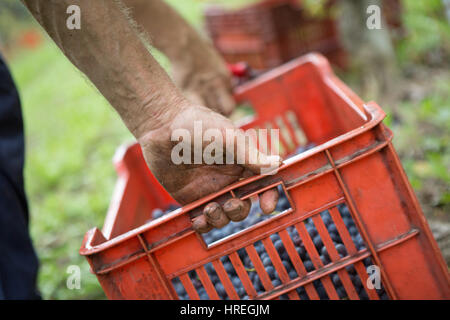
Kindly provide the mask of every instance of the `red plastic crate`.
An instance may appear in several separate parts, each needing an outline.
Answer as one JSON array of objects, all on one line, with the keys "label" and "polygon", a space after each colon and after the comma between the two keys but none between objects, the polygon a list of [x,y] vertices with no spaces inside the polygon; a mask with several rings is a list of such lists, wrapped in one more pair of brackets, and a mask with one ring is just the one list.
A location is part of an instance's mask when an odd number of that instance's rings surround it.
[{"label": "red plastic crate", "polygon": [[[325,55],[332,64],[344,69],[348,63],[347,53],[339,38],[338,26],[335,17],[334,10],[339,0],[330,0],[326,2],[322,16],[312,16],[302,5],[300,0],[264,0],[239,9],[231,10],[218,6],[207,7],[204,12],[206,28],[215,46],[227,62],[232,63],[243,61],[248,62],[253,69],[260,70],[266,70],[282,64],[308,52],[319,52]],[[382,8],[386,23],[393,33],[394,39],[400,38],[403,33],[401,17],[402,8],[399,0],[384,0]]]},{"label": "red plastic crate", "polygon": [[215,6],[205,8],[205,17],[206,27],[215,46],[228,63],[235,63],[241,61],[247,61],[253,69],[262,70],[272,68],[310,51],[317,51],[323,53],[332,63],[344,68],[346,63],[344,53],[338,40],[337,29],[331,14],[331,8],[334,1],[327,3],[324,17],[312,17],[294,1],[288,0],[266,0],[235,10],[229,10]]},{"label": "red plastic crate", "polygon": [[[368,273],[362,261],[369,257],[380,268],[382,285],[390,299],[450,299],[449,274],[445,263],[391,143],[393,133],[381,123],[385,115],[381,108],[373,102],[365,103],[333,74],[327,60],[319,54],[309,54],[277,68],[237,88],[235,97],[240,102],[250,102],[257,113],[245,122],[241,128],[280,128],[284,156],[290,153],[298,146],[310,142],[317,146],[301,154],[288,158],[276,174],[248,178],[154,220],[151,215],[153,208],[162,208],[174,202],[149,171],[137,144],[122,148],[116,155],[115,163],[119,177],[108,214],[102,231],[96,228],[87,232],[80,251],[86,258],[109,299],[178,299],[171,280],[179,279],[192,300],[199,297],[189,276],[194,270],[212,300],[218,297],[204,266],[211,263],[230,298],[234,299],[238,297],[220,259],[225,257],[230,259],[250,299],[276,299],[283,295],[293,299],[299,299],[296,289],[302,287],[310,299],[319,298],[312,282],[320,280],[330,299],[337,299],[338,295],[330,280],[332,273],[338,274],[350,299],[359,299],[345,267],[353,266],[370,299],[379,299],[377,292],[367,288]],[[274,186],[282,187],[290,201],[290,208],[266,220],[210,245],[192,229],[192,219],[200,214],[205,205],[213,200],[222,203],[231,197],[250,198]],[[242,249],[247,252],[260,279],[268,278],[253,244],[262,241],[281,280],[281,284],[275,287],[265,280],[263,293],[257,294],[250,281],[237,252]],[[313,221],[331,257],[331,263],[323,265],[303,224],[310,217]],[[348,253],[344,258],[337,254],[319,213],[328,210],[338,230]],[[365,243],[365,249],[357,250],[336,208],[345,203]],[[270,237],[276,233],[280,236],[298,275],[295,279],[288,277]],[[297,252],[293,241],[286,230],[295,226],[306,250],[314,263],[315,270],[307,272]]]},{"label": "red plastic crate", "polygon": [[224,57],[227,62],[232,63],[243,61],[248,62],[253,69],[268,69],[282,64],[283,60],[273,20],[271,14],[270,7],[264,2],[235,11],[225,10],[219,7],[208,7],[205,11],[205,20],[207,29],[212,40],[215,46]]}]

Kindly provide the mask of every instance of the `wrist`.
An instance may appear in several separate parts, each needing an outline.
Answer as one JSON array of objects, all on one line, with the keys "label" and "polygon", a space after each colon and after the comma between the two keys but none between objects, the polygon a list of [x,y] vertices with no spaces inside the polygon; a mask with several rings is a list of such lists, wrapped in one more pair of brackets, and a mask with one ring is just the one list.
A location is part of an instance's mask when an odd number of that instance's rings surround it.
[{"label": "wrist", "polygon": [[134,127],[131,131],[138,141],[144,140],[146,136],[153,132],[162,131],[169,127],[176,115],[189,107],[189,103],[183,96],[179,95],[175,97],[171,97],[169,101],[155,105],[154,101],[150,103],[142,108],[143,111],[136,122]]}]

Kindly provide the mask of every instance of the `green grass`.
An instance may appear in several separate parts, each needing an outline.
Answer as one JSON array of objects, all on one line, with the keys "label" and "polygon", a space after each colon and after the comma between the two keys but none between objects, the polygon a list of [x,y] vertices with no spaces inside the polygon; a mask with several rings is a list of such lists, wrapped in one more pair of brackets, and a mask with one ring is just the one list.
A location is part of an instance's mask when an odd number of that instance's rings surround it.
[{"label": "green grass", "polygon": [[[400,122],[390,124],[394,132],[394,144],[402,160],[403,165],[411,183],[417,194],[424,210],[429,217],[440,218],[450,221],[450,201],[450,72],[442,72],[438,71],[436,75],[428,79],[428,88],[424,96],[417,101],[402,101],[399,106]],[[390,119],[386,122],[389,124]]]},{"label": "green grass", "polygon": [[407,29],[407,38],[398,45],[397,52],[400,62],[417,63],[422,63],[432,53],[441,53],[438,51],[445,50],[448,54],[450,51],[450,26],[448,22],[445,18],[445,14],[441,0],[429,0],[425,1],[409,0],[402,0],[404,9],[403,22]]}]

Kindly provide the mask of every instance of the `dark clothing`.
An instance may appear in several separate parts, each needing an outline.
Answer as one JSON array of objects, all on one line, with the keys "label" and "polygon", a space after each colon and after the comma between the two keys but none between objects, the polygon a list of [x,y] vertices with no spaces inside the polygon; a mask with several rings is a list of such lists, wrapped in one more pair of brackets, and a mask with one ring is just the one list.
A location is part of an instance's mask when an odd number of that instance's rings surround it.
[{"label": "dark clothing", "polygon": [[24,139],[22,115],[19,96],[11,76],[5,63],[0,54],[0,299],[34,299],[39,298],[36,288],[36,279],[38,267],[38,260],[30,238],[28,224],[29,219],[27,202],[24,187],[23,175],[24,157]]}]

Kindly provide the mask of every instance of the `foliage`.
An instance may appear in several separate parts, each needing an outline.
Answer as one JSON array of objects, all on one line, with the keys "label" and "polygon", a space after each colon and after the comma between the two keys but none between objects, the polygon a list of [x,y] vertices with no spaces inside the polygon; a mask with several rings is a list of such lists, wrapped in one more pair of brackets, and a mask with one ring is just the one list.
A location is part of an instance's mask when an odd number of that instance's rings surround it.
[{"label": "foliage", "polygon": [[399,109],[401,121],[397,123],[392,123],[391,127],[394,131],[394,144],[399,153],[408,176],[421,202],[424,209],[429,215],[434,211],[434,215],[440,215],[450,212],[450,73],[445,73],[431,78],[430,87],[422,98],[417,101],[406,101],[402,102]]},{"label": "foliage", "polygon": [[398,58],[401,63],[431,63],[435,62],[440,63],[450,59],[450,26],[445,16],[444,6],[441,0],[429,0],[425,1],[409,0],[403,0],[402,3],[404,8],[403,21],[406,28],[406,38],[398,45]]}]

